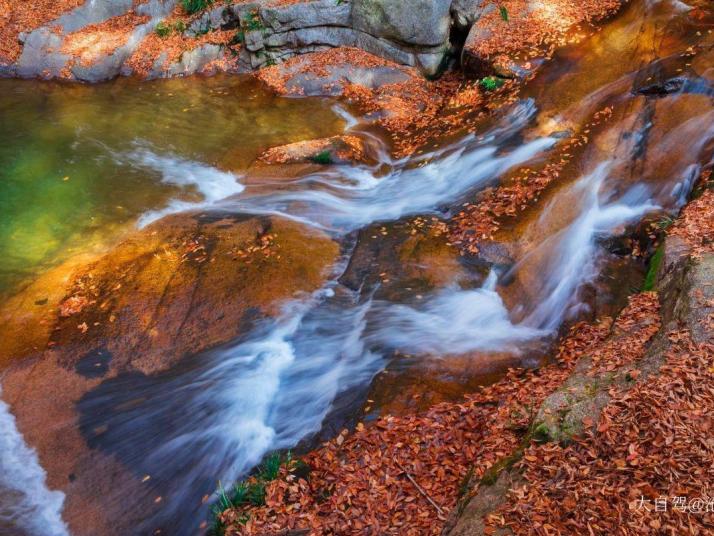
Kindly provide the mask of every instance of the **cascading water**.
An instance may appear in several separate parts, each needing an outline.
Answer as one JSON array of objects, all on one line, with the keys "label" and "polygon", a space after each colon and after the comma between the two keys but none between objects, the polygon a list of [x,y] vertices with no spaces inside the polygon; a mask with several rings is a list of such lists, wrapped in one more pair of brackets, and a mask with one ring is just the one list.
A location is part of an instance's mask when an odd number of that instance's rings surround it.
[{"label": "cascading water", "polygon": [[[199,486],[208,494],[216,484],[207,475],[230,483],[248,470],[271,450],[289,448],[318,429],[340,394],[369,383],[370,379],[387,365],[393,351],[439,356],[477,351],[518,351],[520,346],[550,337],[576,302],[575,295],[579,286],[595,277],[599,254],[597,240],[655,208],[644,187],[637,186],[619,197],[604,188],[609,170],[605,163],[581,179],[562,195],[579,198],[581,204],[574,221],[536,247],[551,248],[552,255],[538,270],[547,276],[523,322],[515,323],[497,291],[498,274],[493,270],[481,289],[460,289],[456,284],[426,297],[419,306],[391,303],[362,296],[337,283],[347,258],[335,267],[335,277],[310,297],[287,304],[279,317],[254,330],[250,336],[229,347],[206,354],[197,366],[138,382],[132,375],[109,380],[80,401],[81,425],[90,438],[90,445],[102,447],[129,465],[151,475],[154,486],[146,489],[146,500],[159,493],[165,500],[160,521],[149,519],[146,529],[171,519],[182,525],[197,517],[187,506]],[[340,234],[375,221],[431,210],[492,179],[495,173],[539,154],[554,143],[550,138],[535,140],[499,157],[495,145],[484,147],[471,138],[465,147],[443,151],[444,157],[419,167],[393,170],[386,178],[376,179],[365,169],[346,169],[346,185],[333,187],[328,192],[315,189],[315,183],[334,184],[339,172],[333,171],[302,179],[291,191],[251,198],[248,190],[219,204],[258,214],[280,213]],[[166,170],[168,160],[144,153],[139,163]],[[484,136],[484,143],[503,142],[509,135],[499,126],[497,135]],[[399,203],[383,201],[385,189],[402,192]],[[143,400],[128,412],[118,410],[133,400]],[[109,430],[93,443],[91,429]],[[510,122],[516,129],[524,127],[523,120]],[[156,429],[168,430],[160,436],[154,434]],[[524,107],[516,107],[517,118]]]},{"label": "cascading water", "polygon": [[[581,177],[551,193],[532,222],[527,244],[517,243],[511,268],[494,267],[479,289],[457,280],[441,284],[417,299],[394,303],[371,288],[352,290],[339,283],[353,249],[356,231],[377,222],[395,221],[408,215],[442,213],[510,169],[540,156],[556,143],[555,138],[528,136],[535,113],[535,100],[524,100],[503,115],[495,128],[417,158],[394,161],[379,147],[379,166],[335,166],[297,178],[283,179],[272,189],[248,176],[221,170],[154,142],[137,142],[110,154],[114,159],[160,178],[162,182],[202,195],[200,202],[181,197],[143,215],[140,226],[173,212],[196,208],[286,217],[327,231],[343,245],[343,254],[324,288],[285,304],[280,315],[261,322],[235,342],[183,361],[177,367],[159,374],[120,373],[84,393],[77,405],[79,431],[92,452],[101,451],[124,467],[137,486],[112,486],[96,501],[109,512],[109,521],[137,511],[147,514],[135,533],[149,533],[160,527],[168,534],[194,533],[208,505],[200,498],[213,492],[219,479],[226,485],[251,469],[269,450],[290,448],[320,429],[335,409],[354,393],[358,401],[374,376],[387,366],[396,353],[409,353],[416,362],[425,355],[435,358],[482,352],[518,352],[538,346],[552,337],[564,320],[584,309],[578,290],[597,277],[608,256],[601,244],[661,205],[667,211],[682,205],[704,160],[701,155],[713,138],[712,112],[700,113],[668,130],[653,143],[647,137],[651,115],[638,131],[621,116],[613,133],[627,133],[629,142],[647,146],[650,153],[679,156],[626,175],[621,169],[637,158],[614,150],[595,162],[582,158]],[[0,510],[0,533],[5,522],[24,532],[63,536],[68,532],[61,519],[62,494],[46,490],[44,471],[16,428],[24,429],[20,411],[17,427],[5,404],[0,402],[0,425],[5,433],[0,442],[0,498],[12,497],[12,508]],[[639,100],[630,87],[645,71],[617,72],[562,104],[559,89],[551,104],[564,114],[552,121],[577,124],[607,103]],[[701,96],[711,90],[703,80],[682,87]],[[358,123],[342,110],[348,129],[359,129]],[[524,294],[508,294],[509,281],[515,281]],[[618,39],[609,39],[600,48],[622,45]],[[77,427],[75,421],[55,426]],[[569,81],[576,88],[587,83]]]}]

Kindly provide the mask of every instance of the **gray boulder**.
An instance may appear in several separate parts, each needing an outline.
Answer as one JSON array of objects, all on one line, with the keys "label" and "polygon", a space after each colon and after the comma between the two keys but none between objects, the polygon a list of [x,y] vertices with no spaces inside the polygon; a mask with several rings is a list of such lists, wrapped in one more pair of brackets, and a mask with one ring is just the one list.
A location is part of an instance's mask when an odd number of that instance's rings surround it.
[{"label": "gray boulder", "polygon": [[450,15],[451,0],[411,0],[406,6],[404,0],[354,0],[352,15],[354,28],[377,37],[388,39],[415,46],[437,46],[442,45],[448,41],[451,20]]}]

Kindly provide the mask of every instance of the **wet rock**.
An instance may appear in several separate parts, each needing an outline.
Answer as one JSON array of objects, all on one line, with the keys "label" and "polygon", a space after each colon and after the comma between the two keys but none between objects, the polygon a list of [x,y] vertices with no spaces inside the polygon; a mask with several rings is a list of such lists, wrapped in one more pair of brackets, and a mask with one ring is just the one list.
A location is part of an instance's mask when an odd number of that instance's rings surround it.
[{"label": "wet rock", "polygon": [[313,163],[319,165],[352,163],[365,161],[367,157],[366,148],[363,140],[355,136],[343,135],[297,142],[272,148],[261,154],[258,158],[258,163],[273,164]]},{"label": "wet rock", "polygon": [[678,77],[640,87],[634,91],[638,94],[648,96],[664,96],[681,91],[685,83],[685,78]]},{"label": "wet rock", "polygon": [[[182,358],[233,339],[259,318],[277,313],[280,303],[302,292],[309,292],[320,286],[337,253],[338,246],[323,235],[308,232],[298,224],[274,218],[241,217],[219,214],[187,214],[167,217],[134,234],[105,254],[89,262],[75,263],[68,269],[59,268],[4,304],[0,317],[4,320],[0,361],[40,354],[68,368],[85,370],[84,358],[93,363],[98,355],[111,356],[105,363],[113,371],[138,369],[147,374],[165,369]],[[41,287],[49,299],[45,306],[35,306]]]},{"label": "wet rock", "polygon": [[461,258],[455,247],[449,246],[447,236],[437,228],[423,229],[423,219],[414,221],[403,221],[395,224],[385,225],[375,224],[360,232],[349,264],[339,282],[352,289],[367,289],[378,288],[375,297],[398,301],[405,297],[410,298],[459,281],[475,283],[481,281],[483,274],[466,271],[461,263]]}]

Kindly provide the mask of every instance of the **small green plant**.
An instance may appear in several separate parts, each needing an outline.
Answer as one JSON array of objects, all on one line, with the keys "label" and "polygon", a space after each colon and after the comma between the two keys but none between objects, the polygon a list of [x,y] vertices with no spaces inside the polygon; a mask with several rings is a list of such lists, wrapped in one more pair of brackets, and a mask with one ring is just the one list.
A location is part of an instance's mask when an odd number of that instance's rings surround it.
[{"label": "small green plant", "polygon": [[243,30],[238,30],[231,41],[231,44],[235,45],[236,44],[243,44],[245,41],[245,34]]},{"label": "small green plant", "polygon": [[486,91],[494,91],[501,87],[504,83],[503,79],[493,76],[482,78],[479,83],[480,87]]},{"label": "small green plant", "polygon": [[333,163],[332,156],[329,150],[325,150],[311,157],[310,160],[314,163],[322,165],[328,165]]},{"label": "small green plant", "polygon": [[172,32],[183,33],[187,28],[185,23],[181,19],[171,24],[167,24],[163,21],[157,24],[155,28],[155,32],[159,37],[164,38],[168,37]]},{"label": "small green plant", "polygon": [[[218,485],[217,499],[211,510],[213,520],[209,535],[214,536],[222,536],[225,532],[225,527],[220,519],[220,514],[229,509],[238,509],[248,506],[264,506],[266,496],[266,484],[278,478],[281,468],[285,466],[291,471],[296,473],[304,466],[309,467],[299,460],[294,460],[289,450],[284,456],[276,452],[267,456],[258,468],[254,476],[235,484],[231,490],[224,489],[220,481]],[[238,522],[245,524],[249,520],[248,513],[244,512]]]},{"label": "small green plant", "polygon": [[500,15],[503,21],[508,22],[509,18],[508,12],[506,7],[504,6],[500,6],[499,9]]},{"label": "small green plant", "polygon": [[164,38],[169,36],[171,32],[171,27],[164,22],[159,22],[155,28],[155,32],[159,37]]},{"label": "small green plant", "polygon": [[245,24],[245,28],[249,31],[256,31],[261,30],[265,28],[257,12],[250,12],[247,17]]},{"label": "small green plant", "polygon": [[540,423],[533,428],[532,439],[538,443],[546,443],[551,441],[550,431],[545,423]]},{"label": "small green plant", "polygon": [[187,13],[192,14],[196,13],[205,9],[211,5],[214,0],[181,0],[183,8]]},{"label": "small green plant", "polygon": [[[274,453],[267,456],[259,468],[257,476],[258,480],[269,481],[275,480],[278,476],[280,469],[283,464],[283,459],[280,453]],[[287,461],[289,464],[289,459]]]},{"label": "small green plant", "polygon": [[675,221],[672,217],[668,216],[664,216],[658,221],[657,221],[655,225],[657,229],[663,231],[669,228]]}]

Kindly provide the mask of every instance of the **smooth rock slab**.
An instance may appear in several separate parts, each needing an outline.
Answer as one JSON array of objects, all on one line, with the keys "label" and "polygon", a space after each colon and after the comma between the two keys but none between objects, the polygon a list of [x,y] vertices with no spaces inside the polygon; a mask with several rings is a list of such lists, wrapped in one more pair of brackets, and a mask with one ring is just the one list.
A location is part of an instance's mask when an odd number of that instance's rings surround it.
[{"label": "smooth rock slab", "polygon": [[79,262],[71,261],[39,277],[35,283],[3,302],[0,312],[0,362],[42,355],[73,371],[85,357],[107,353],[112,356],[109,365],[111,371],[139,370],[147,374],[164,370],[183,358],[231,340],[248,329],[254,320],[277,314],[282,302],[320,287],[338,253],[338,246],[327,237],[293,222],[276,218],[236,216],[228,214],[197,213],[168,216],[133,234],[99,258]]}]

